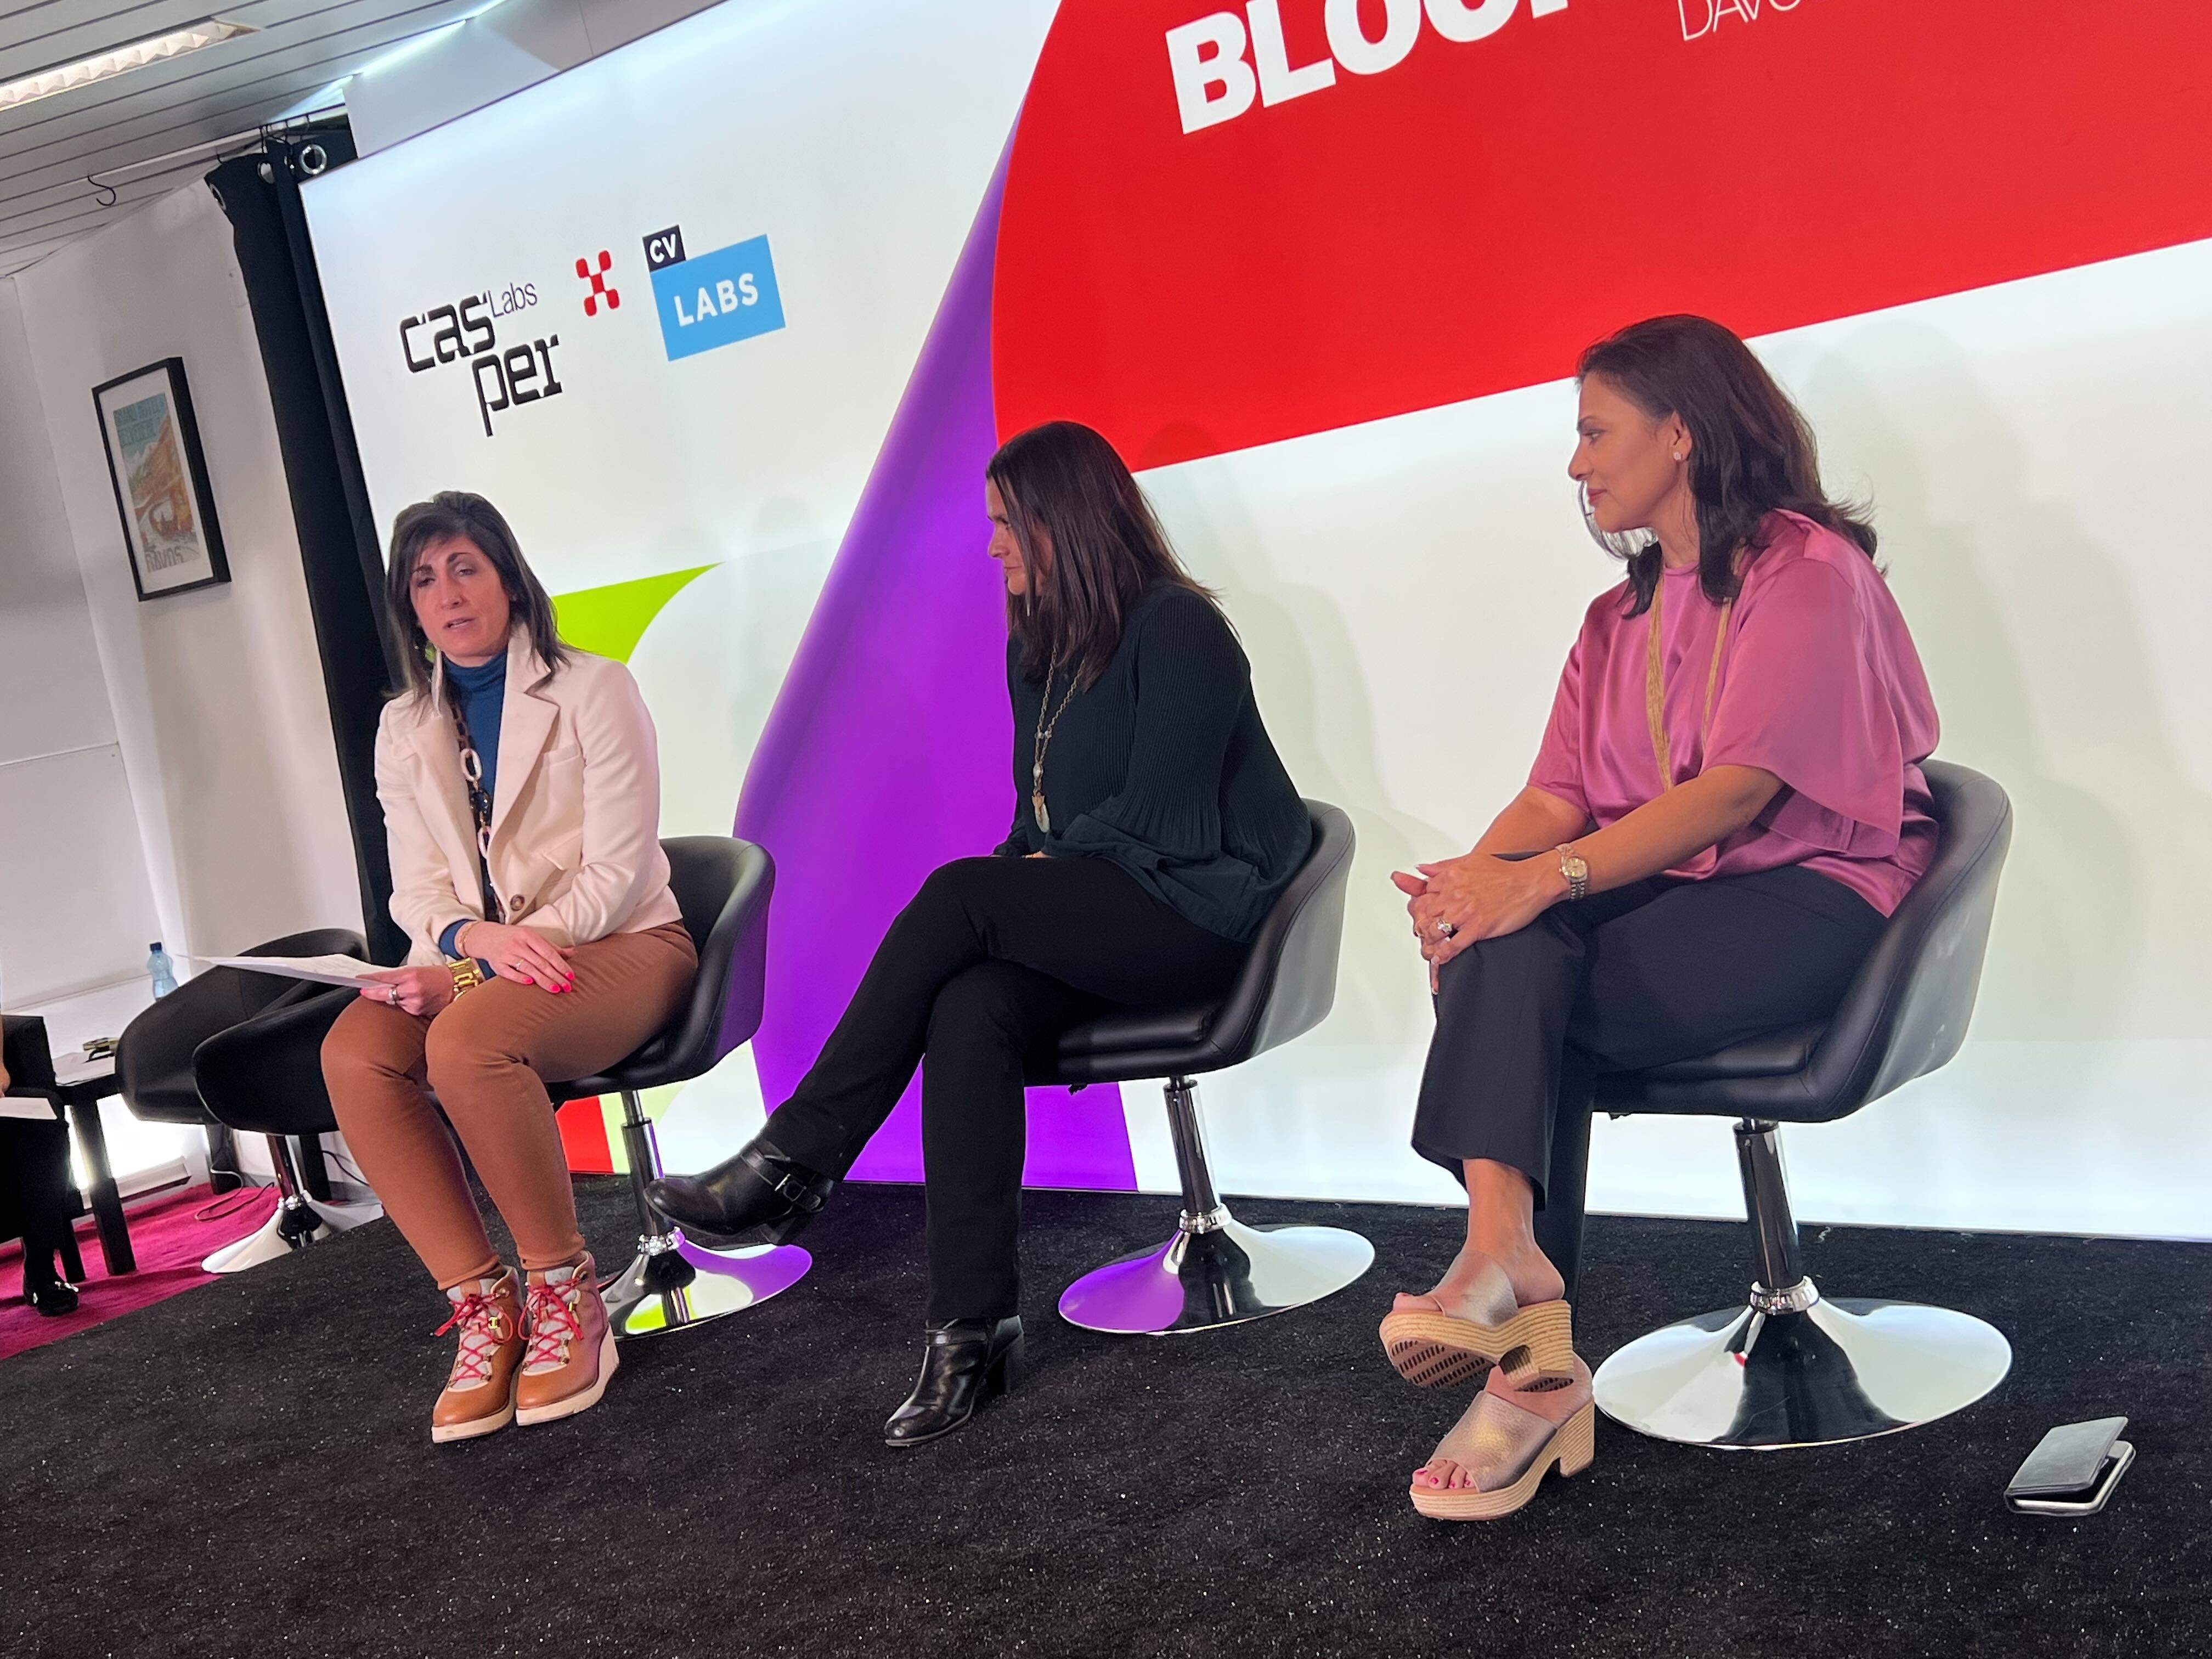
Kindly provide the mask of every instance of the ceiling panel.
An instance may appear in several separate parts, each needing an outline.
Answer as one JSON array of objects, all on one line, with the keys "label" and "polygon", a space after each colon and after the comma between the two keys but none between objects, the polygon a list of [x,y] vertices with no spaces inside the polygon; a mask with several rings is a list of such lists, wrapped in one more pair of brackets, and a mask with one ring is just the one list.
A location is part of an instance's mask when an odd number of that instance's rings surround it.
[{"label": "ceiling panel", "polygon": [[214,165],[216,154],[175,158],[173,152],[253,130],[398,46],[481,8],[483,0],[14,0],[0,5],[0,83],[213,15],[255,26],[257,33],[0,113],[0,276],[21,268]]}]

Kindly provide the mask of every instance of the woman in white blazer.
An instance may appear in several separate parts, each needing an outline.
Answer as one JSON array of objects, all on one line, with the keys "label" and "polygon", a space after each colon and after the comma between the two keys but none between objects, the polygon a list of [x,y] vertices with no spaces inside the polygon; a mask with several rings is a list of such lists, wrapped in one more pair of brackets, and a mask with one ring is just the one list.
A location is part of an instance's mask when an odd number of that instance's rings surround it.
[{"label": "woman in white blazer", "polygon": [[[334,1024],[323,1048],[323,1068],[341,1130],[386,1208],[447,1295],[459,1348],[431,1420],[434,1441],[454,1440],[572,1414],[597,1403],[617,1363],[614,1343],[576,1219],[566,1163],[544,1079],[586,1076],[628,1055],[670,1020],[696,969],[658,837],[659,790],[655,732],[632,678],[622,665],[574,650],[557,637],[551,605],[501,515],[482,496],[447,491],[398,515],[387,567],[387,606],[409,684],[383,713],[375,755],[393,882],[391,912],[413,940],[406,967],[381,973]],[[524,1282],[498,1260],[468,1188],[452,1136],[456,1133],[516,1243]]]}]

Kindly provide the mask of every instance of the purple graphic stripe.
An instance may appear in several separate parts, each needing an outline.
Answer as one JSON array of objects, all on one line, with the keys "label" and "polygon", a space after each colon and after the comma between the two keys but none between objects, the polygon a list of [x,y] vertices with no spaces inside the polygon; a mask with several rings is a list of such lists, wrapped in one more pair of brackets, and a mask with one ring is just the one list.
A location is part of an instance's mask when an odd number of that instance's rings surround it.
[{"label": "purple graphic stripe", "polygon": [[[1002,583],[984,550],[983,470],[996,445],[990,358],[993,268],[1005,171],[1002,156],[750,766],[738,808],[736,834],[767,847],[779,867],[769,949],[765,1018],[753,1042],[764,1097],[771,1107],[787,1097],[830,1034],[888,927],[930,871],[951,859],[987,852],[1005,837],[1012,807]],[[1134,1168],[1117,1088],[1097,1085],[1074,1096],[1061,1089],[1032,1089],[1025,1180],[1035,1185],[1134,1189]],[[919,1086],[912,1086],[851,1173],[857,1178],[911,1181],[921,1176]]]}]

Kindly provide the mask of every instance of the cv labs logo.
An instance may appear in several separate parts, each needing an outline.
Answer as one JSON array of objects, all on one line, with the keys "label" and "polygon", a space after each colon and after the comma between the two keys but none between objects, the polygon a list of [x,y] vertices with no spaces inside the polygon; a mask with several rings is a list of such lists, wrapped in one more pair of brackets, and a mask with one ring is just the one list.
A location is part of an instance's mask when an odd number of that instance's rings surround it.
[{"label": "cv labs logo", "polygon": [[693,258],[686,256],[681,227],[672,227],[642,239],[666,355],[671,362],[784,328],[785,319],[768,239],[765,234]]}]

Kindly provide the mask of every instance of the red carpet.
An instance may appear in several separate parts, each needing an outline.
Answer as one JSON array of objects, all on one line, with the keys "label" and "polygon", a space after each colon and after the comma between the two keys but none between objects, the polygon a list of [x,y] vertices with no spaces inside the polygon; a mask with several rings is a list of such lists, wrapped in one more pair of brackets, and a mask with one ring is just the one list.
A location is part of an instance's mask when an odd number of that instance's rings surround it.
[{"label": "red carpet", "polygon": [[[62,1338],[210,1281],[198,1263],[211,1252],[245,1237],[267,1221],[278,1199],[274,1187],[226,1194],[218,1200],[204,1183],[129,1209],[129,1231],[138,1267],[135,1273],[112,1278],[106,1273],[92,1218],[82,1218],[76,1230],[86,1270],[79,1307],[67,1316],[46,1317],[32,1310],[21,1295],[20,1243],[0,1248],[0,1285],[9,1293],[0,1298],[0,1360]],[[220,1212],[208,1220],[195,1219],[197,1212],[211,1206]]]}]

